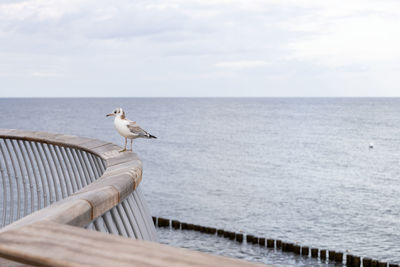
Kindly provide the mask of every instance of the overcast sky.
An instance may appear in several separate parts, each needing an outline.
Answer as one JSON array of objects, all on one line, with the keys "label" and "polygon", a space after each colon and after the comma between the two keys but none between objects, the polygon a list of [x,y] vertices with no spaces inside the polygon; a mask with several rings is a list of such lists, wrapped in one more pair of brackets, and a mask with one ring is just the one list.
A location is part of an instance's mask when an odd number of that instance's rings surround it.
[{"label": "overcast sky", "polygon": [[286,1],[282,0],[170,0],[155,1],[125,0],[108,1],[98,0],[32,0],[28,1],[0,0],[0,97],[17,96],[192,96],[400,96],[400,1],[368,0],[323,1],[299,0]]}]

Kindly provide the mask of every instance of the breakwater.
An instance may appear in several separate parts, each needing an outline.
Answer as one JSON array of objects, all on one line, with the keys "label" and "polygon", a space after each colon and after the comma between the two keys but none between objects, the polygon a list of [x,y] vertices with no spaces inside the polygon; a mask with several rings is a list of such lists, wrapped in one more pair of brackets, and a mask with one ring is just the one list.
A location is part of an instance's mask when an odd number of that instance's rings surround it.
[{"label": "breakwater", "polygon": [[154,224],[159,227],[175,229],[175,230],[194,231],[209,235],[215,235],[235,242],[263,247],[272,251],[279,251],[285,253],[291,253],[299,256],[300,257],[306,257],[318,259],[324,262],[348,266],[355,266],[398,267],[399,265],[395,263],[389,263],[381,260],[358,256],[345,251],[338,251],[318,248],[284,240],[252,235],[242,232],[236,232],[218,228],[219,227],[213,227],[198,225],[160,217],[153,217]]}]

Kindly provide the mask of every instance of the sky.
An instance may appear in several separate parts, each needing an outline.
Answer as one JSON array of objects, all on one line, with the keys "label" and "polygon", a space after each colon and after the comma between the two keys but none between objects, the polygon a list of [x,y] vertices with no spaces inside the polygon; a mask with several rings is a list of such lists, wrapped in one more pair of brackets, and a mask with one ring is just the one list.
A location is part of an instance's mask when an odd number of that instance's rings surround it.
[{"label": "sky", "polygon": [[0,97],[211,97],[215,96],[248,97],[299,97],[350,96],[400,96],[400,1],[373,0],[323,0],[168,0],[117,0],[113,1],[97,0],[0,0]]}]

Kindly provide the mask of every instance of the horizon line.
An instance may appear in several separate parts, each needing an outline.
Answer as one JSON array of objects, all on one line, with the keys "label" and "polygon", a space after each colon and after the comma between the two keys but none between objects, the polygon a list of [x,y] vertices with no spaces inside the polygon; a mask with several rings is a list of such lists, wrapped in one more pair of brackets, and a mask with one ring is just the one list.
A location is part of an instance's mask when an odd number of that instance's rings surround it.
[{"label": "horizon line", "polygon": [[400,98],[400,96],[0,96],[0,99],[58,99],[62,99],[62,98],[66,99],[71,98],[69,99],[86,98],[95,98],[104,99],[108,98],[112,99],[123,98]]}]

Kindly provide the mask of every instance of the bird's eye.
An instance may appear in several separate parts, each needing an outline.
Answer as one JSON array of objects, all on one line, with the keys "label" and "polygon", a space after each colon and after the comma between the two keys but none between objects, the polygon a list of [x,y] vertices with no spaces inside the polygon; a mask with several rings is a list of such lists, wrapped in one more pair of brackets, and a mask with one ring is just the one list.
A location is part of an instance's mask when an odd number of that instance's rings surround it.
[{"label": "bird's eye", "polygon": [[114,111],[115,115],[117,112],[118,111]]}]

